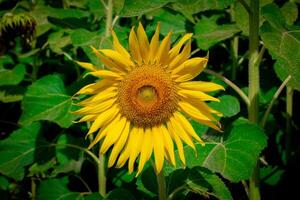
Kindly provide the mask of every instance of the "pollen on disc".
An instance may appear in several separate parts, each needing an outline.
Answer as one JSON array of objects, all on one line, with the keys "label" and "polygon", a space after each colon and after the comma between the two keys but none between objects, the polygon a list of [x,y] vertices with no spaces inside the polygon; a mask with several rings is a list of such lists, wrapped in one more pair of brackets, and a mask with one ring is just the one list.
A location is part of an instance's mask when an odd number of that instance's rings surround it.
[{"label": "pollen on disc", "polygon": [[159,66],[152,66],[144,65],[138,67],[128,74],[121,83],[119,89],[118,96],[118,100],[120,107],[120,111],[122,114],[124,116],[134,124],[143,127],[151,127],[160,124],[164,123],[172,116],[173,112],[177,110],[177,103],[176,86],[168,73],[163,69]]}]

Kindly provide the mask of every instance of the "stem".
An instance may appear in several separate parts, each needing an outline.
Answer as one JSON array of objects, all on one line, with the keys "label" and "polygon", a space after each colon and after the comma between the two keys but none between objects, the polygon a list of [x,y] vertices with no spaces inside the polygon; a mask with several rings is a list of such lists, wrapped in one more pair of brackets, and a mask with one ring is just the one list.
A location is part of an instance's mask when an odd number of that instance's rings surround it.
[{"label": "stem", "polygon": [[288,86],[287,85],[286,100],[286,115],[287,113],[286,120],[286,133],[285,137],[286,145],[286,163],[288,163],[290,159],[291,155],[291,140],[292,142],[291,122],[293,111],[292,113],[293,103],[293,93],[294,89],[292,87]]},{"label": "stem", "polygon": [[173,192],[168,196],[167,200],[172,200],[173,198],[179,191],[184,190],[188,187],[185,185],[181,185],[183,186],[180,186],[173,190]]},{"label": "stem", "polygon": [[101,196],[105,197],[106,195],[106,171],[105,167],[106,169],[105,162],[105,155],[99,153],[98,171],[98,189]]},{"label": "stem", "polygon": [[231,42],[231,57],[233,62],[232,63],[232,71],[231,78],[232,80],[236,80],[237,73],[238,61],[238,47],[239,39],[237,35],[236,38],[235,36]]},{"label": "stem", "polygon": [[[240,2],[244,7],[249,14],[253,13],[252,12],[252,11],[248,4],[245,0],[238,0],[238,2]],[[251,0],[251,1],[252,1],[253,0]]]},{"label": "stem", "polygon": [[264,127],[267,120],[269,114],[273,106],[275,101],[278,97],[291,78],[290,74],[282,83],[278,89],[273,96],[271,101],[264,115],[260,125],[262,126],[260,127]]},{"label": "stem", "polygon": [[113,18],[112,19],[113,15],[113,0],[108,0],[106,10],[106,27],[105,36],[108,37],[111,35],[112,22]]},{"label": "stem", "polygon": [[158,174],[157,175],[158,190],[159,200],[167,200],[166,188],[166,184],[164,174],[163,176],[163,171],[162,171]]},{"label": "stem", "polygon": [[36,187],[35,178],[33,177],[31,177],[31,200],[36,200]]},{"label": "stem", "polygon": [[[259,62],[257,62],[259,58],[258,48],[259,44],[259,0],[250,0],[250,6],[251,12],[249,12],[249,62],[248,66],[249,84],[249,90],[248,97],[249,95],[250,104],[248,107],[248,120],[254,123],[258,123],[259,103],[259,91],[260,87],[259,80]],[[250,200],[260,200],[259,176],[259,166],[258,161],[253,171],[252,176],[249,181],[249,194]],[[240,1],[241,3],[244,1]]]},{"label": "stem", "polygon": [[234,91],[238,93],[241,98],[243,99],[247,106],[249,106],[250,102],[248,97],[245,94],[238,86],[228,79],[222,75],[211,70],[207,69],[206,69],[203,71],[214,76],[220,79],[231,87]]}]

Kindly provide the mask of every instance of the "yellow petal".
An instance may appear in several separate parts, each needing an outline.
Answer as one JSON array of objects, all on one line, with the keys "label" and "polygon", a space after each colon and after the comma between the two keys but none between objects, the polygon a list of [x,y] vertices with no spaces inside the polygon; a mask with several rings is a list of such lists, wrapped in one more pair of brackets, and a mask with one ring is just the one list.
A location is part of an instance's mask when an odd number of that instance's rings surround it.
[{"label": "yellow petal", "polygon": [[191,138],[186,132],[179,122],[173,117],[172,116],[168,122],[167,121],[168,128],[171,127],[174,131],[174,135],[175,135],[179,136],[181,140],[182,140],[188,145],[195,150],[195,146]]},{"label": "yellow petal", "polygon": [[120,72],[125,72],[129,70],[125,67],[127,66],[119,65],[115,63],[109,58],[105,56],[96,49],[93,47],[91,47],[96,56],[102,61],[100,62],[103,62],[106,67],[107,68],[112,71],[122,73]]},{"label": "yellow petal", "polygon": [[153,141],[151,130],[150,128],[146,128],[144,138],[142,144],[141,153],[138,167],[138,171],[136,176],[138,176],[142,171],[146,162],[149,160],[153,150]]},{"label": "yellow petal", "polygon": [[107,49],[101,49],[103,50],[98,50],[102,53],[107,57],[113,61],[116,65],[121,66],[125,66],[127,70],[128,69],[131,69],[134,65],[134,63],[128,58],[123,56],[118,52],[113,50]]},{"label": "yellow petal", "polygon": [[155,60],[159,63],[163,64],[167,62],[169,59],[169,55],[168,55],[171,43],[170,41],[172,33],[170,31],[167,36],[162,40],[162,42],[159,47],[156,58]]},{"label": "yellow petal", "polygon": [[139,44],[141,55],[144,61],[144,63],[148,63],[149,59],[149,42],[147,36],[143,27],[141,23],[140,22],[137,30],[137,36],[139,43]]},{"label": "yellow petal", "polygon": [[100,149],[100,153],[102,154],[106,153],[107,150],[118,140],[121,135],[122,132],[126,124],[126,118],[122,117],[108,130],[109,133],[105,138],[102,144]]},{"label": "yellow petal", "polygon": [[183,89],[199,91],[205,92],[209,92],[219,90],[225,90],[224,87],[218,84],[212,82],[196,81],[189,81],[187,82],[179,83],[179,87]]},{"label": "yellow petal", "polygon": [[217,98],[211,96],[205,93],[200,91],[197,91],[189,90],[182,89],[178,91],[178,94],[182,96],[183,97],[189,98],[193,98],[201,101],[212,101],[219,102],[221,101]]},{"label": "yellow petal", "polygon": [[86,69],[90,71],[96,71],[97,69],[93,64],[85,62],[82,62],[76,61],[77,64]]},{"label": "yellow petal", "polygon": [[150,44],[150,61],[153,61],[155,59],[159,46],[159,41],[160,27],[160,23],[158,23],[156,29],[155,33],[152,38]]},{"label": "yellow petal", "polygon": [[87,132],[87,136],[92,133],[99,129],[101,127],[106,124],[110,121],[119,113],[119,108],[118,110],[117,106],[113,106],[113,107],[102,113],[98,116],[90,128],[88,134]]},{"label": "yellow petal", "polygon": [[100,91],[107,88],[108,87],[113,86],[115,82],[110,80],[102,80],[96,83],[89,84],[79,90],[76,94],[95,94]]},{"label": "yellow petal", "polygon": [[174,130],[172,126],[168,125],[168,130],[170,134],[171,138],[172,137],[176,144],[179,155],[179,157],[183,164],[184,165],[186,164],[185,157],[184,153],[183,146],[181,139],[176,135]]},{"label": "yellow petal", "polygon": [[178,104],[183,111],[188,115],[197,121],[201,123],[211,127],[212,128],[217,129],[215,130],[222,131],[213,123],[212,123],[210,119],[206,116],[199,110],[190,104],[186,102],[179,102]]},{"label": "yellow petal", "polygon": [[118,73],[107,70],[99,70],[97,71],[88,73],[88,74],[92,74],[91,75],[105,79],[116,80],[122,80],[123,78],[120,73],[119,75]]},{"label": "yellow petal", "polygon": [[86,115],[82,117],[78,122],[90,122],[95,120],[97,116],[98,115]]},{"label": "yellow petal", "polygon": [[134,169],[134,165],[135,161],[139,154],[141,150],[141,145],[143,141],[144,132],[143,128],[138,128],[136,138],[134,138],[134,141],[136,142],[131,143],[130,149],[130,153],[128,165],[129,173],[132,173]]},{"label": "yellow petal", "polygon": [[112,106],[116,100],[117,99],[111,99],[100,103],[95,106],[96,105],[90,106],[88,106],[80,109],[72,113],[77,114],[95,114],[103,112]]},{"label": "yellow petal", "polygon": [[174,58],[170,60],[170,64],[168,65],[168,69],[172,70],[173,69],[179,66],[184,62],[190,57],[191,49],[191,44],[189,41],[185,46],[181,53],[177,56]]},{"label": "yellow petal", "polygon": [[112,127],[115,124],[119,121],[119,117],[115,117],[117,118],[113,118],[111,123],[107,124],[104,124],[103,128],[99,131],[95,138],[88,147],[88,149],[90,149],[101,140],[106,136],[107,136],[107,134]]},{"label": "yellow petal", "polygon": [[101,92],[101,96],[100,93],[97,95],[91,97],[82,101],[83,102],[81,102],[76,105],[83,106],[88,106],[92,104],[94,104],[94,105],[107,100],[113,98],[115,98],[117,94],[117,92],[115,91],[110,91],[108,92],[105,91]]},{"label": "yellow petal", "polygon": [[173,70],[172,73],[173,77],[176,78],[175,82],[182,82],[190,80],[194,78],[201,73],[206,66],[207,62],[207,60],[206,58],[196,57],[197,58],[193,58],[186,61],[182,64]]},{"label": "yellow petal", "polygon": [[192,126],[188,120],[179,112],[175,112],[174,115],[175,119],[180,123],[181,123],[182,126],[188,134],[197,140],[200,144],[204,146],[205,144],[194,130]]},{"label": "yellow petal", "polygon": [[169,53],[170,57],[170,59],[172,59],[176,56],[177,56],[183,45],[183,44],[191,38],[193,34],[191,33],[187,33],[189,34],[185,34],[179,42],[171,49]]},{"label": "yellow petal", "polygon": [[125,147],[123,151],[118,159],[116,166],[118,168],[122,167],[125,164],[129,157],[131,152],[131,146],[134,144],[131,144],[136,142],[135,139],[136,139],[138,134],[137,131],[138,130],[137,127],[133,126],[133,127],[130,132],[129,134],[129,138],[128,139]]},{"label": "yellow petal", "polygon": [[155,160],[156,172],[158,175],[162,169],[164,162],[164,144],[161,136],[158,127],[153,127],[152,129],[152,133],[154,148],[154,154]]},{"label": "yellow petal", "polygon": [[142,58],[139,45],[138,40],[136,34],[134,30],[134,27],[132,27],[132,28],[129,35],[129,46],[131,54],[136,62],[140,65],[142,64]]},{"label": "yellow petal", "polygon": [[218,122],[218,120],[214,118],[211,114],[212,113],[217,115],[218,116],[222,116],[222,113],[219,112],[211,108],[204,102],[198,101],[199,100],[189,98],[188,101],[188,102],[199,110],[211,120],[211,121]]},{"label": "yellow petal", "polygon": [[130,59],[130,55],[127,51],[120,43],[117,36],[113,30],[112,31],[113,43],[115,50],[121,54],[123,56],[128,59]]},{"label": "yellow petal", "polygon": [[115,144],[110,155],[108,162],[108,167],[112,167],[115,162],[117,157],[123,148],[128,138],[129,133],[130,123],[131,122],[127,121],[124,129],[123,130],[119,139]]},{"label": "yellow petal", "polygon": [[168,131],[164,125],[162,125],[158,128],[160,128],[161,135],[163,136],[166,152],[168,153],[170,160],[171,164],[174,166],[176,165],[175,158],[174,149],[174,145],[172,140],[170,136]]}]

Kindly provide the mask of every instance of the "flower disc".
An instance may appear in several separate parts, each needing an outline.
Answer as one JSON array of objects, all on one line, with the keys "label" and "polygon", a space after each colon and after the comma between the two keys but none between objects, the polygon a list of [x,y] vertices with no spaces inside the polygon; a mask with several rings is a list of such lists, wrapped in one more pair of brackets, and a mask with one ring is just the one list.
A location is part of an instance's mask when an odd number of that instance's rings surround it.
[{"label": "flower disc", "polygon": [[170,117],[175,110],[176,112],[177,104],[176,87],[169,74],[161,67],[153,65],[152,66],[144,65],[139,67],[138,67],[128,74],[120,84],[118,95],[118,100],[120,107],[120,112],[130,121],[134,124],[141,127],[151,127],[160,124],[165,123]]}]

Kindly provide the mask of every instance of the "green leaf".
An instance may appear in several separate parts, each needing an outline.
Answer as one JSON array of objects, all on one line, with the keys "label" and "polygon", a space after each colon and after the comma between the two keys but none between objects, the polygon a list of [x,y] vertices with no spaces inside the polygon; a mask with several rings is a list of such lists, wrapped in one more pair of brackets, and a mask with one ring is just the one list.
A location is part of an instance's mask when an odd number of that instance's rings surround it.
[{"label": "green leaf", "polygon": [[87,30],[83,29],[75,29],[71,34],[71,38],[72,42],[75,47],[81,47],[86,54],[89,58],[93,64],[100,67],[101,65],[101,63],[99,59],[93,52],[91,48],[91,46],[92,46],[97,49],[101,47],[102,47],[102,45],[104,37],[102,37],[103,33],[101,32],[91,32]]},{"label": "green leaf", "polygon": [[[202,166],[219,173],[225,178],[233,182],[236,182],[247,179],[251,176],[253,168],[255,165],[258,157],[263,148],[267,145],[266,137],[262,129],[257,126],[253,124],[247,123],[242,123],[244,124],[239,124],[233,127],[224,141],[218,142],[207,142],[204,148],[200,144],[196,144],[197,157],[194,151],[189,147],[185,146],[186,166],[190,168],[196,166]],[[165,171],[169,173],[175,169],[174,168],[167,166]],[[177,168],[180,168],[180,163],[178,155],[177,156],[177,162],[179,165]]]},{"label": "green leaf", "polygon": [[70,191],[67,186],[68,181],[66,177],[61,179],[53,179],[42,181],[39,186],[37,192],[37,199],[46,200],[75,200],[73,199],[82,200],[99,200],[104,199],[98,194],[100,193],[92,193],[82,192],[84,193]]},{"label": "green leaf", "polygon": [[187,185],[188,185],[190,190],[194,192],[199,193],[205,196],[209,196],[211,193],[216,197],[221,200],[231,200],[233,199],[229,190],[220,178],[209,170],[205,168],[201,167],[195,167],[189,171],[189,176],[187,181]]},{"label": "green leaf", "polygon": [[115,189],[109,192],[106,198],[106,200],[125,200],[123,199],[130,200],[135,200],[135,197],[127,190],[122,188],[119,188]]},{"label": "green leaf", "polygon": [[284,172],[284,170],[280,169],[276,166],[277,167],[268,166],[260,169],[260,180],[265,183],[269,185],[273,186],[277,185],[279,181],[280,181],[282,176]]},{"label": "green leaf", "polygon": [[154,171],[152,166],[150,165],[145,169],[144,169],[141,175],[142,176],[139,176],[137,181],[136,183],[138,187],[138,189],[144,193],[148,194],[150,196],[154,197],[158,193],[157,188],[158,188],[157,184],[156,175]]},{"label": "green leaf", "polygon": [[71,114],[71,112],[74,107],[70,96],[66,94],[65,87],[63,82],[61,78],[57,75],[48,75],[38,80],[31,85],[26,92],[22,102],[22,106],[23,112],[19,122],[24,125],[29,124],[35,121],[42,120],[48,120],[56,123],[62,127],[66,128],[72,125],[72,121],[77,117]]},{"label": "green leaf", "polygon": [[7,85],[18,85],[24,78],[26,71],[25,65],[21,64],[18,64],[11,70],[0,67],[0,86]]},{"label": "green leaf", "polygon": [[297,20],[298,16],[298,8],[296,4],[296,3],[288,1],[289,2],[287,2],[281,7],[281,11],[283,15],[285,18],[286,22],[288,25],[292,25]]},{"label": "green leaf", "polygon": [[[281,17],[276,14],[280,13],[280,9],[274,4],[272,4],[264,7],[263,13],[266,17],[268,21],[264,23],[264,24],[261,28],[261,37],[266,47],[274,59],[275,59],[279,62],[276,71],[281,71],[282,74],[277,76],[280,78],[286,77],[284,75],[292,75],[291,82],[295,85],[300,85],[300,31],[296,29],[297,30],[287,30],[283,24],[277,22],[279,21],[276,19]],[[277,70],[280,65],[281,69]],[[283,69],[285,72],[282,73]]]},{"label": "green leaf", "polygon": [[[283,63],[279,60],[278,59],[274,65],[274,69],[279,79],[283,81],[287,78],[289,74],[287,73],[289,73],[285,66],[284,65],[284,61]],[[300,90],[300,82],[294,79],[290,79],[290,80],[287,85],[293,87],[293,88],[298,90],[299,92]]]},{"label": "green leaf", "polygon": [[41,129],[41,125],[37,123],[34,123],[30,125],[17,130],[12,133],[9,138],[4,140],[0,141],[0,172],[5,175],[14,179],[18,180],[22,180],[24,176],[25,171],[24,167],[30,164],[34,161],[34,156],[38,135]]},{"label": "green leaf", "polygon": [[240,104],[237,98],[233,96],[229,95],[224,95],[219,97],[220,102],[212,102],[208,105],[210,106],[216,110],[220,112],[225,116],[223,117],[231,117],[239,113],[240,111]]},{"label": "green leaf", "polygon": [[204,17],[196,24],[195,29],[195,36],[198,45],[201,49],[206,50],[207,50],[214,45],[233,36],[241,30],[236,25],[232,24],[228,24],[218,25],[217,20],[221,17],[217,15],[213,15],[212,17],[208,18]]},{"label": "green leaf", "polygon": [[64,53],[63,48],[70,44],[71,44],[71,40],[69,34],[67,34],[63,29],[57,32],[51,33],[48,38],[48,41],[50,49],[54,52],[58,54],[62,54]]},{"label": "green leaf", "polygon": [[[161,34],[164,36],[166,36],[171,30],[172,32],[172,39],[173,39],[186,32],[185,29],[185,19],[182,15],[178,14],[173,14],[162,9],[154,17],[153,23],[149,26],[147,26],[147,32],[154,32],[157,26],[158,22],[161,24],[161,28],[160,33]],[[173,22],[176,21],[176,23]]]},{"label": "green leaf", "polygon": [[24,98],[23,97],[25,89],[24,87],[17,85],[19,86],[0,86],[0,102],[7,103],[15,102],[20,101]]},{"label": "green leaf", "polygon": [[195,14],[202,11],[211,10],[216,10],[223,9],[227,7],[235,1],[233,0],[176,0],[172,6],[174,9],[180,12],[185,13],[191,14]]},{"label": "green leaf", "polygon": [[132,0],[125,0],[123,8],[120,12],[120,16],[125,17],[130,17],[139,16],[143,15],[143,14],[154,10],[162,7],[168,3],[173,1],[171,0],[154,0],[150,1]]}]

